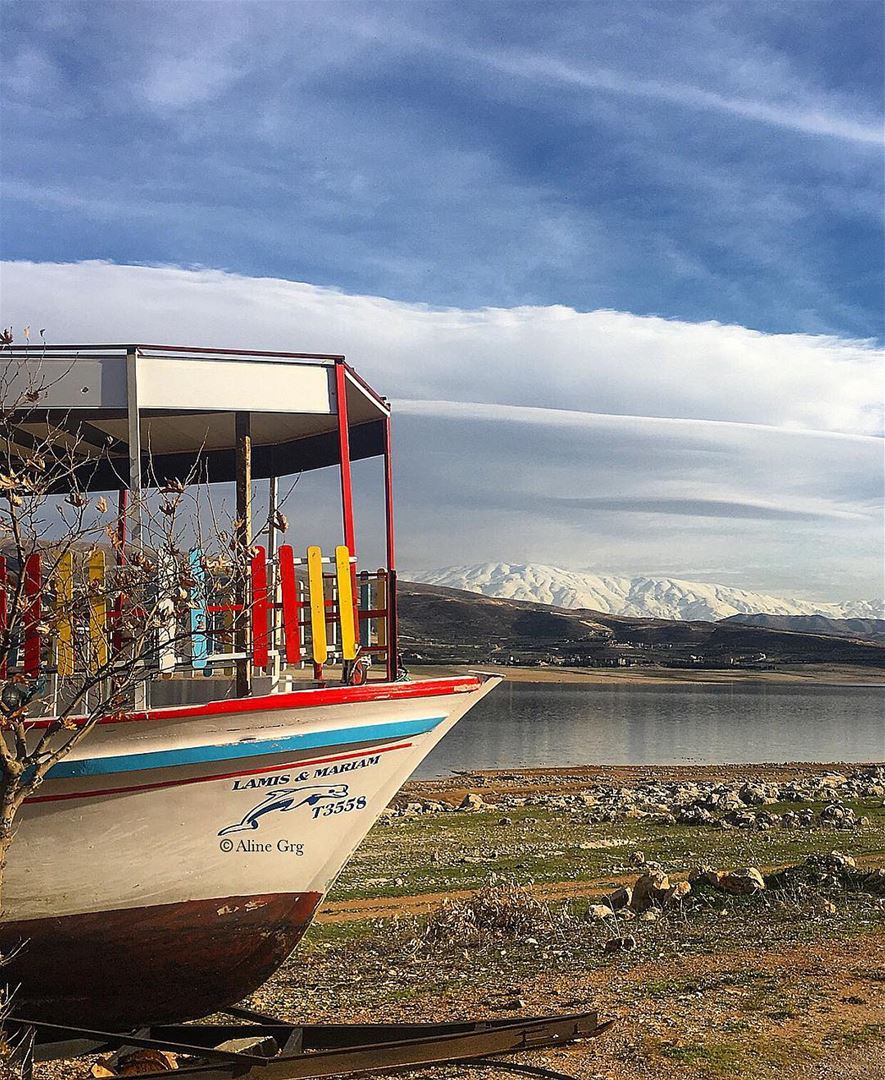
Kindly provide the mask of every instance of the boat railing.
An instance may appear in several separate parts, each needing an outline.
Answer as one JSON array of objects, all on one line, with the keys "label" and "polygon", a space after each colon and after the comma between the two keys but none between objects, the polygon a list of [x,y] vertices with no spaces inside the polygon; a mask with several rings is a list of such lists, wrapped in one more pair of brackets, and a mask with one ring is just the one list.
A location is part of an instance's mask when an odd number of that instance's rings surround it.
[{"label": "boat railing", "polygon": [[[186,589],[176,562],[157,557],[156,588],[148,599],[152,618],[148,642],[131,661],[149,688],[160,680],[233,679],[238,665],[247,664],[258,688],[291,690],[324,679],[327,666],[340,666],[343,681],[356,682],[369,678],[369,669],[382,667],[388,675],[395,576],[386,569],[358,570],[356,557],[343,544],[327,555],[317,545],[297,553],[292,545],[283,544],[271,555],[261,544],[250,548],[238,579],[237,567],[207,557],[198,547],[187,552]],[[8,601],[20,584],[22,616],[14,628],[0,679],[52,680],[48,692],[54,701],[65,698],[65,686],[94,674],[126,663],[125,617],[128,598],[114,589],[114,563],[103,550],[92,550],[51,557],[31,552],[20,568],[0,555],[0,633],[6,632]]]}]

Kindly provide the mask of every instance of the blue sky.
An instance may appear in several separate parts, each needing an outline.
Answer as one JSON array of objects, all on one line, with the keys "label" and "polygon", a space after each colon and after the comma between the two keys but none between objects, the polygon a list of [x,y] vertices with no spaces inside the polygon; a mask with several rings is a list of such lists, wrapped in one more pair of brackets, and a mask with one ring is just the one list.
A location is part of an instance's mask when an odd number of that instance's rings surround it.
[{"label": "blue sky", "polygon": [[155,340],[235,347],[342,352],[396,404],[399,547],[404,571],[481,561],[540,562],[617,574],[669,575],[824,600],[883,595],[883,8],[878,2],[442,3],[17,3],[0,4],[3,37],[2,324],[47,328],[47,340]]},{"label": "blue sky", "polygon": [[3,110],[4,252],[7,258],[193,264],[304,281],[410,301],[469,307],[552,303],[736,323],[761,329],[880,337],[882,320],[882,6],[865,0],[836,3],[261,3],[7,3],[3,7],[5,105]]}]

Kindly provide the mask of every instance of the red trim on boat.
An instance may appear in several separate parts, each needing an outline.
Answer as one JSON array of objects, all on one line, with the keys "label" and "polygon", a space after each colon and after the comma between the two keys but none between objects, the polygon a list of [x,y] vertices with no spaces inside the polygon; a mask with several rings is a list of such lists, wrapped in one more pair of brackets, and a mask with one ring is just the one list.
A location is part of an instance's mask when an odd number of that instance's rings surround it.
[{"label": "red trim on boat", "polygon": [[[100,720],[99,724],[107,724],[184,719],[303,708],[332,705],[443,696],[471,691],[482,685],[483,680],[476,676],[460,676],[447,679],[437,679],[406,683],[383,683],[300,690],[245,698],[227,699],[202,704],[161,708],[142,713],[106,716]],[[28,727],[45,728],[55,721],[51,718],[40,718],[29,722]],[[77,723],[82,724],[86,719],[78,716]]]},{"label": "red trim on boat", "polygon": [[97,789],[31,797],[26,799],[25,803],[41,803],[101,796],[134,793],[163,788],[193,784],[303,768],[303,767],[378,755],[387,752],[409,748],[414,744],[410,742],[376,749],[366,749],[356,752],[317,759],[301,760],[284,764],[234,772],[174,780],[117,788]]}]

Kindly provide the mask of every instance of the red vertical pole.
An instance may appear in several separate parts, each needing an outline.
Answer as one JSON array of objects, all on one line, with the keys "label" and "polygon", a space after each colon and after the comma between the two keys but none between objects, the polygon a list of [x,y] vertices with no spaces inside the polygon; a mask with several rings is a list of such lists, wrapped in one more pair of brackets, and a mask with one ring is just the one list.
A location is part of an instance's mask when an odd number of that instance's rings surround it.
[{"label": "red vertical pole", "polygon": [[[344,542],[352,558],[356,554],[356,547],[354,521],[348,415],[346,393],[346,365],[341,361],[336,361],[335,367],[336,385],[336,401],[338,424]],[[358,591],[356,585],[356,565],[351,563],[351,576],[354,611],[354,625],[359,626],[358,599]]]},{"label": "red vertical pole", "polygon": [[386,599],[387,619],[387,673],[388,681],[395,681],[398,669],[397,640],[397,605],[393,503],[392,458],[391,425],[390,416],[384,420],[384,483],[386,515],[387,593]]},{"label": "red vertical pole", "polygon": [[26,674],[33,677],[38,675],[40,667],[42,641],[37,629],[41,616],[41,596],[42,588],[41,557],[39,553],[31,553],[26,558],[23,569],[24,577],[24,593],[25,605],[23,622],[24,638],[24,669]]},{"label": "red vertical pole", "polygon": [[348,418],[346,394],[346,369],[343,362],[339,361],[335,363],[337,420],[338,428],[343,524],[344,542],[351,554],[355,555],[355,539]]}]

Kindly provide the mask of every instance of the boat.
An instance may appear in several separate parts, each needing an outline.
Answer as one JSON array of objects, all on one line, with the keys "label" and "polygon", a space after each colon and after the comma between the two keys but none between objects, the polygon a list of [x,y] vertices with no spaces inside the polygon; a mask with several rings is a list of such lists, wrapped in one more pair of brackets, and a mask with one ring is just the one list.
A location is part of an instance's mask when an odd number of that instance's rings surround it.
[{"label": "boat", "polygon": [[[29,1018],[109,1031],[204,1016],[240,1001],[267,980],[295,948],[345,863],[406,779],[455,724],[501,680],[485,674],[411,679],[402,670],[398,659],[389,406],[341,356],[144,345],[80,345],[7,348],[7,384],[37,362],[44,377],[46,423],[92,433],[101,450],[87,465],[91,491],[114,491],[126,477],[121,520],[148,486],[145,447],[151,445],[150,477],[191,475],[197,459],[209,482],[236,482],[237,521],[250,528],[253,482],[267,481],[271,503],[281,476],[333,467],[340,477],[343,542],[325,554],[319,545],[296,546],[269,526],[261,544],[250,543],[241,609],[249,614],[249,632],[232,644],[218,627],[227,604],[212,604],[196,551],[190,638],[185,644],[158,629],[155,676],[140,684],[133,702],[109,714],[55,766],[22,808],[5,870],[0,952],[10,958],[2,974],[15,989],[16,1012]],[[361,571],[356,560],[351,462],[376,457],[383,461],[386,561],[379,570]],[[29,648],[25,639],[20,652],[25,675],[65,679],[64,642]],[[21,569],[36,604],[45,590],[39,564]],[[109,612],[86,629],[100,638],[113,632]],[[28,722],[35,739],[53,718],[37,715]],[[143,542],[130,512],[128,546]],[[298,531],[309,536],[308,510]]]}]

